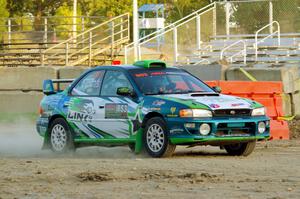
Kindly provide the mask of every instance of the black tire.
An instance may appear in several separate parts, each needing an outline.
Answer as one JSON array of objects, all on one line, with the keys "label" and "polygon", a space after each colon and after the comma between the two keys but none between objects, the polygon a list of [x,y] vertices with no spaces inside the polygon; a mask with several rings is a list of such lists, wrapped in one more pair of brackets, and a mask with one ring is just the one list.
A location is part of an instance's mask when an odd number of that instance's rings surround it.
[{"label": "black tire", "polygon": [[228,145],[223,146],[229,155],[238,156],[247,156],[251,154],[254,150],[256,145],[256,141],[249,141],[251,142],[244,143],[240,143]]},{"label": "black tire", "polygon": [[135,144],[133,143],[131,143],[128,145],[131,152],[135,152]]},{"label": "black tire", "polygon": [[[72,133],[67,123],[64,119],[60,118],[56,118],[51,124],[49,131],[49,142],[51,150],[56,153],[62,153],[71,152],[75,151],[75,147],[74,140]],[[55,131],[60,131],[57,129],[60,129],[64,131],[59,134],[59,133]],[[61,144],[60,142],[61,140]]]},{"label": "black tire", "polygon": [[172,155],[176,147],[176,145],[171,144],[169,141],[168,132],[167,127],[165,122],[162,118],[158,117],[153,117],[147,121],[146,126],[144,130],[143,137],[143,142],[146,150],[149,155],[156,158],[163,157],[168,157]]}]

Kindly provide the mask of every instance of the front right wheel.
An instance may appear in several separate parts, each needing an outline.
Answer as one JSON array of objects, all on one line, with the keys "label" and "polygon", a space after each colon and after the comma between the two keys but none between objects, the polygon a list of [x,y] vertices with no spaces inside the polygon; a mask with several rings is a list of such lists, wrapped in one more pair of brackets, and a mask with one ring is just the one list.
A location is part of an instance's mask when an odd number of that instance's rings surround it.
[{"label": "front right wheel", "polygon": [[229,155],[240,156],[247,156],[251,154],[253,152],[256,145],[256,141],[252,141],[245,143],[241,143],[226,145],[224,147],[227,152]]},{"label": "front right wheel", "polygon": [[176,145],[171,144],[169,141],[167,127],[165,122],[162,118],[158,117],[153,117],[155,118],[152,118],[147,121],[143,136],[143,140],[145,147],[146,150],[149,155],[153,157],[167,157],[172,155],[176,147]]}]

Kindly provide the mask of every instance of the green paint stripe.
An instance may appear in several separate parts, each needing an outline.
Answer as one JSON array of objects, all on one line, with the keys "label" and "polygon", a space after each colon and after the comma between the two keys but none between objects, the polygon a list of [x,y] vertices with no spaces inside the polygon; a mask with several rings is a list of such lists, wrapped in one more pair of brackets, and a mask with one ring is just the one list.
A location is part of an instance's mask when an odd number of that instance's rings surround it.
[{"label": "green paint stripe", "polygon": [[205,142],[222,141],[241,141],[261,139],[267,139],[270,137],[266,136],[252,136],[248,137],[229,137],[211,138],[170,138],[171,143],[174,144],[188,143]]},{"label": "green paint stripe", "polygon": [[123,138],[107,139],[102,139],[96,138],[98,139],[92,138],[86,138],[82,139],[75,139],[73,140],[77,143],[113,143],[120,144],[135,143],[135,139]]},{"label": "green paint stripe", "polygon": [[80,135],[78,135],[82,138],[88,138],[88,137],[75,123],[71,122],[67,123],[73,128],[73,131],[75,131],[75,129],[80,131]]},{"label": "green paint stripe", "polygon": [[92,125],[88,124],[88,128],[89,127],[96,132],[100,134],[106,139],[107,139],[116,138],[110,134],[103,131],[97,128]]}]

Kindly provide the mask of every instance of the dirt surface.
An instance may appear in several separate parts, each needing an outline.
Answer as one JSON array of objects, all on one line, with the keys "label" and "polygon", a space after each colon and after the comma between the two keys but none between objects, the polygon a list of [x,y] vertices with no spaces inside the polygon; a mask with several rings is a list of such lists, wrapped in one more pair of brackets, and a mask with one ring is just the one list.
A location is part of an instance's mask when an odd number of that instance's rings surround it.
[{"label": "dirt surface", "polygon": [[0,125],[0,198],[104,198],[225,198],[268,198],[272,199],[287,198],[300,198],[300,140],[282,141],[275,141],[258,144],[255,151],[248,157],[236,157],[228,156],[225,152],[215,147],[198,147],[192,148],[178,147],[173,157],[162,159],[153,159],[143,155],[135,155],[131,153],[128,147],[104,148],[100,147],[94,147],[79,149],[74,154],[64,155],[55,155],[48,151],[40,151],[42,140],[36,135],[33,124],[21,124],[15,125]]},{"label": "dirt surface", "polygon": [[289,126],[290,134],[290,138],[293,139],[300,139],[300,119],[295,119],[293,120],[288,122]]}]

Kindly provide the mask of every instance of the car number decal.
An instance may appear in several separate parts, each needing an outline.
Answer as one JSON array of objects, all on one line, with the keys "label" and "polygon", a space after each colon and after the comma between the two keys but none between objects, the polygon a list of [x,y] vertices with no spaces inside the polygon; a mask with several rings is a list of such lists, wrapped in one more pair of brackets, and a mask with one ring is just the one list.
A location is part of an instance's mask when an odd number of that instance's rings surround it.
[{"label": "car number decal", "polygon": [[128,105],[126,104],[107,103],[106,103],[105,106],[105,119],[127,119],[128,117]]}]

